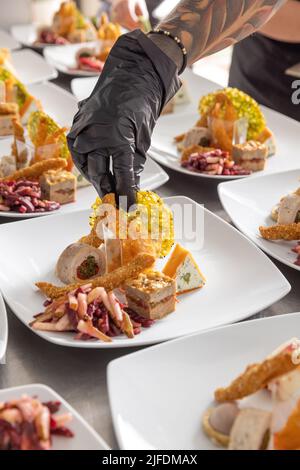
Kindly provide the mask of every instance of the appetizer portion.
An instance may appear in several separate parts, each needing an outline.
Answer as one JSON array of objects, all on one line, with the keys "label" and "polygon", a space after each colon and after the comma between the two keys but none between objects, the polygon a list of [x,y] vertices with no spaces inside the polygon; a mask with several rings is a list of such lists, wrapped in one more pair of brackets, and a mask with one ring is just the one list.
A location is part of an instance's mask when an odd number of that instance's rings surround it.
[{"label": "appetizer portion", "polygon": [[52,437],[56,435],[61,437],[72,438],[75,434],[66,426],[72,420],[72,416],[69,412],[62,415],[55,414],[60,410],[61,403],[57,401],[43,403],[36,397],[30,397],[24,394],[22,397],[6,402],[0,403],[0,450],[50,450],[52,447]]},{"label": "appetizer portion", "polygon": [[[280,240],[289,241],[300,240],[300,187],[297,190],[283,197],[277,205],[271,210],[271,217],[276,223],[275,225],[267,227],[263,226],[259,227],[260,234],[265,240],[280,241]],[[298,254],[299,254],[299,244],[291,250]],[[299,265],[299,256],[294,264]]]},{"label": "appetizer portion", "polygon": [[56,274],[59,280],[66,284],[70,284],[75,282],[88,280],[98,276],[102,276],[106,271],[106,260],[104,251],[84,243],[77,242],[70,245],[63,251],[58,260],[56,266]]},{"label": "appetizer portion", "polygon": [[45,171],[49,170],[59,174],[66,165],[66,160],[55,158],[40,162],[13,172],[13,173],[0,179],[0,213],[9,211],[21,213],[21,214],[34,213],[51,212],[60,208],[59,198],[53,198],[53,200],[49,200],[42,195],[42,189],[40,184],[41,178]]},{"label": "appetizer portion", "polygon": [[148,271],[150,272],[140,274],[136,279],[126,281],[124,288],[128,304],[128,308],[143,317],[148,318],[153,320],[162,318],[175,311],[176,305],[176,281],[162,273],[155,271]]},{"label": "appetizer portion", "polygon": [[49,170],[42,175],[40,179],[40,183],[42,196],[43,199],[47,199],[54,200],[60,204],[64,204],[71,203],[76,201],[76,179],[74,175],[66,170],[58,171],[53,170]]},{"label": "appetizer portion", "polygon": [[191,253],[179,244],[177,244],[174,249],[169,258],[163,270],[164,274],[175,280],[176,284],[176,290],[177,294],[180,294],[195,290],[204,287],[206,280],[199,268]]},{"label": "appetizer portion", "polygon": [[[119,268],[119,272],[115,271],[113,277],[111,273],[105,276],[93,279],[95,281],[85,285],[80,284],[69,286],[63,295],[55,299],[45,301],[45,311],[35,316],[35,320],[30,324],[33,329],[44,331],[50,331],[59,332],[72,331],[77,332],[76,339],[86,340],[89,339],[96,339],[105,342],[111,342],[113,337],[125,334],[128,338],[132,338],[141,332],[142,327],[149,328],[153,323],[152,319],[147,319],[131,309],[125,309],[125,305],[121,303],[111,289],[106,290],[103,285],[113,288],[120,286],[124,278],[123,268]],[[137,263],[135,263],[135,270],[140,270]],[[149,261],[144,257],[143,262]],[[141,262],[140,266],[144,266]]]},{"label": "appetizer portion", "polygon": [[209,175],[221,175],[230,176],[245,175],[250,174],[250,171],[235,163],[230,157],[228,152],[223,151],[219,149],[209,151],[205,152],[193,152],[186,159],[186,152],[185,154],[181,166],[191,171]]},{"label": "appetizer portion", "polygon": [[[207,410],[203,417],[203,428],[208,437],[216,444],[226,447],[230,450],[300,450],[300,340],[293,338],[281,346],[261,363],[251,365],[227,387],[215,390],[215,396],[216,406]],[[251,406],[251,400],[258,400],[259,394],[264,394],[270,402],[266,409]],[[247,398],[246,406],[243,400]]]},{"label": "appetizer portion", "polygon": [[238,89],[232,88],[224,88],[201,98],[199,105],[200,118],[196,124],[185,133],[175,137],[175,142],[181,155],[180,160],[182,166],[192,171],[205,174],[219,176],[241,176],[265,169],[267,157],[275,154],[275,145],[273,133],[266,127],[265,118],[256,101]]},{"label": "appetizer portion", "polygon": [[176,293],[182,294],[203,287],[206,282],[193,257],[189,252],[179,245],[174,249],[162,273],[155,268],[156,260],[169,254],[174,242],[174,230],[173,213],[159,196],[149,191],[138,191],[137,196],[137,207],[128,213],[121,208],[117,208],[115,194],[108,194],[101,200],[97,197],[90,220],[91,232],[66,248],[57,261],[55,274],[66,286],[58,286],[45,282],[37,282],[36,285],[46,297],[45,310],[37,315],[31,325],[33,329],[52,332],[71,331],[77,332],[77,339],[95,339],[109,343],[112,337],[123,334],[130,338],[141,332],[142,328],[151,326],[154,320],[161,320],[176,310]]},{"label": "appetizer portion", "polygon": [[256,141],[251,140],[244,143],[240,144],[233,145],[232,152],[232,159],[240,166],[245,170],[250,171],[260,171],[264,170],[268,153],[267,146]]},{"label": "appetizer portion", "polygon": [[16,212],[21,214],[32,213],[38,213],[51,212],[59,209],[60,205],[58,202],[49,200],[43,198],[41,188],[38,182],[30,181],[25,179],[21,179],[17,181],[12,180],[8,182],[0,182],[0,212]]}]

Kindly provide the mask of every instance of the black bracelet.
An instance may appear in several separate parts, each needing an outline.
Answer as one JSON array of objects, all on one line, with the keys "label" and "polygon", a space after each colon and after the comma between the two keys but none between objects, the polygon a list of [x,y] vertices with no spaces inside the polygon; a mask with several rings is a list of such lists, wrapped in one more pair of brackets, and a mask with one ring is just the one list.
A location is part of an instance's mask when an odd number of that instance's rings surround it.
[{"label": "black bracelet", "polygon": [[181,50],[183,55],[183,64],[181,68],[178,73],[179,75],[183,73],[187,66],[187,51],[184,45],[177,35],[176,37],[168,31],[160,29],[161,28],[156,28],[152,30],[147,34],[160,34],[170,38],[175,41],[178,46]]}]

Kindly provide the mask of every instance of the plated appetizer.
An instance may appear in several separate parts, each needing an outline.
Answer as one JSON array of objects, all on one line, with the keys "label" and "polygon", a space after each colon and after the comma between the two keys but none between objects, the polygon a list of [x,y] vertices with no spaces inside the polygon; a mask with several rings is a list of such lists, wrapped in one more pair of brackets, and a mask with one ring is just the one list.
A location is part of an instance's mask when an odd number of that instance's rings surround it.
[{"label": "plated appetizer", "polygon": [[200,119],[189,131],[176,137],[175,142],[180,153],[181,165],[191,171],[211,175],[240,176],[263,170],[266,164],[267,158],[276,152],[275,142],[273,134],[266,126],[265,118],[257,103],[249,96],[236,88],[226,88],[205,96],[200,100],[199,107]]},{"label": "plated appetizer", "polygon": [[[261,236],[265,239],[275,241],[282,240],[289,241],[300,240],[300,187],[297,190],[283,197],[277,205],[272,209],[271,214],[272,219],[277,223],[270,227],[260,226],[259,229]],[[293,250],[298,256],[295,264],[299,266],[299,243]]]},{"label": "plated appetizer", "polygon": [[103,67],[112,47],[116,41],[122,34],[120,25],[116,23],[110,22],[106,14],[102,14],[99,21],[99,27],[97,37],[99,40],[96,47],[84,47],[76,52],[76,68],[71,70],[74,71],[79,70],[94,73],[101,73]]},{"label": "plated appetizer", "polygon": [[64,1],[61,5],[58,11],[54,15],[51,27],[42,27],[38,32],[38,36],[34,44],[36,45],[49,44],[64,45],[70,43],[75,43],[93,41],[97,39],[97,31],[93,24],[81,14],[74,1]]},{"label": "plated appetizer", "polygon": [[42,111],[36,111],[30,114],[26,130],[23,126],[17,115],[11,119],[11,123],[13,135],[13,142],[11,148],[11,155],[1,157],[0,162],[0,212],[15,212],[26,214],[49,212],[59,209],[61,205],[76,202],[77,188],[89,184],[73,166],[72,159],[68,149],[65,133],[66,129],[59,126],[52,118]]},{"label": "plated appetizer", "polygon": [[24,394],[22,397],[0,403],[0,450],[50,450],[52,446],[52,437],[56,435],[72,439],[74,433],[66,426],[72,420],[72,416],[69,412],[62,415],[55,414],[60,410],[61,403],[57,401],[42,402],[36,397],[31,397]]},{"label": "plated appetizer", "polygon": [[[217,445],[225,447],[231,450],[300,450],[300,341],[294,338],[281,346],[261,363],[252,364],[227,387],[216,389],[215,394],[216,406],[207,410],[202,421],[204,431],[211,440]],[[255,407],[255,400],[258,395],[265,395],[266,408]]]},{"label": "plated appetizer", "polygon": [[97,199],[90,218],[91,232],[77,242],[67,247],[60,256],[56,265],[56,276],[66,286],[57,286],[43,282],[35,283],[48,299],[44,302],[45,310],[37,315],[30,325],[35,330],[57,332],[68,331],[76,333],[76,339],[85,340],[94,339],[110,343],[113,337],[123,335],[131,338],[153,325],[154,321],[160,320],[176,310],[176,294],[182,294],[204,287],[206,281],[190,252],[177,244],[161,273],[155,268],[156,260],[170,253],[174,239],[173,216],[171,211],[156,194],[146,191],[139,191],[137,195],[137,210],[129,213],[117,209],[114,195],[106,195],[103,200]]}]

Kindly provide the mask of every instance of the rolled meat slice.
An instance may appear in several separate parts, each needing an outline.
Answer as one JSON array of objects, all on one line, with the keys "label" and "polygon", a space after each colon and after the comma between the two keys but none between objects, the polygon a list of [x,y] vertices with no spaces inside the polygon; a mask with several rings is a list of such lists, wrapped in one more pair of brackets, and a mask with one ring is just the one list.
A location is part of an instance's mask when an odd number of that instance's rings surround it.
[{"label": "rolled meat slice", "polygon": [[78,242],[70,245],[63,251],[58,260],[56,267],[56,275],[63,283],[68,284],[80,281],[94,278],[94,277],[103,275],[106,271],[105,255],[102,250],[83,243]]}]

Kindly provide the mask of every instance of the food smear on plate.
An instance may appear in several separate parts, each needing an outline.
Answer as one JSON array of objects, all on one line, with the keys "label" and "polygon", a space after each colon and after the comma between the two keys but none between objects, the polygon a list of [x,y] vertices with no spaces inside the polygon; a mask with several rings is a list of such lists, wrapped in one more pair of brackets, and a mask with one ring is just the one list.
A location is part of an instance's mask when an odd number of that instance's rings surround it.
[{"label": "food smear on plate", "polygon": [[36,285],[46,297],[45,310],[37,315],[31,325],[36,330],[57,332],[64,331],[76,331],[76,339],[96,339],[110,343],[112,337],[124,334],[130,339],[141,332],[143,327],[152,326],[154,320],[160,321],[176,310],[177,292],[182,294],[204,286],[206,281],[191,253],[178,245],[171,255],[164,272],[158,271],[155,266],[157,259],[167,256],[171,251],[174,241],[174,224],[172,211],[157,194],[149,191],[138,191],[136,200],[138,205],[129,212],[117,207],[114,194],[107,194],[102,200],[98,198],[92,207],[93,211],[90,220],[91,232],[76,242],[70,245],[60,254],[55,271],[57,278],[66,285],[58,286],[45,282],[37,282]]},{"label": "food smear on plate", "polygon": [[21,398],[17,398],[9,401],[0,403],[0,450],[49,450],[53,448],[53,436],[59,436],[67,438],[71,438],[75,435],[67,426],[72,419],[71,413],[57,414],[62,404],[58,401],[41,402],[37,397],[31,397],[24,394]]},{"label": "food smear on plate", "polygon": [[[278,241],[282,240],[287,241],[300,241],[300,188],[297,189],[282,198],[277,205],[272,208],[271,213],[271,217],[276,224],[269,226],[260,226],[259,228],[260,234],[265,240]],[[295,262],[296,266],[300,264],[300,257],[299,242],[297,246],[292,248],[292,249],[298,256]]]},{"label": "food smear on plate", "polygon": [[[216,445],[225,447],[231,450],[300,450],[300,342],[297,338],[293,338],[278,348],[263,361],[259,363],[252,364],[228,386],[215,391],[215,405],[207,410],[202,419],[203,429],[206,434]],[[251,406],[251,400],[257,400],[260,395],[264,395],[264,399],[270,402],[265,408],[255,405]]]},{"label": "food smear on plate", "polygon": [[[201,98],[199,105],[200,118],[191,129],[175,138],[175,142],[181,155],[180,160],[182,166],[194,172],[217,176],[243,176],[258,171],[262,171],[265,167],[268,157],[275,154],[276,150],[274,135],[266,126],[265,118],[257,102],[248,95],[235,88],[226,88],[209,94]],[[210,152],[216,152],[213,156]]]}]

